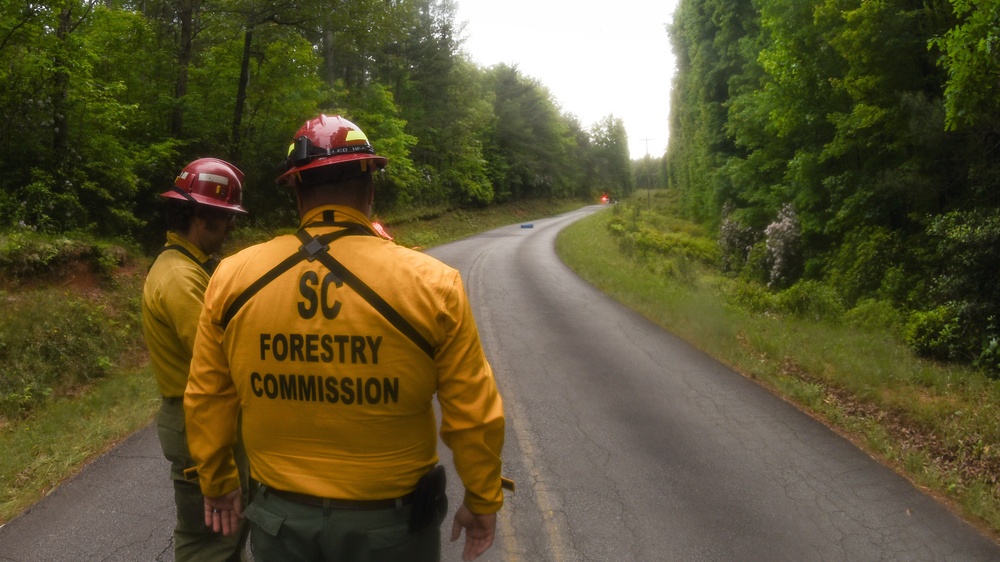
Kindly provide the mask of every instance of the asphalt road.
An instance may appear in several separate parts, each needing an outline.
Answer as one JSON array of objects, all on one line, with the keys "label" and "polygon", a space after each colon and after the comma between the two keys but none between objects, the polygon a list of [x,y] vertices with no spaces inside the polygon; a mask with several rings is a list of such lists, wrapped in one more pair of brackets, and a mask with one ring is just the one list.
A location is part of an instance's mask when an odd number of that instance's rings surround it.
[{"label": "asphalt road", "polygon": [[[1000,548],[948,510],[814,420],[608,298],[574,275],[554,256],[554,240],[558,230],[596,207],[553,218],[503,228],[433,249],[430,253],[461,270],[505,401],[508,423],[504,473],[518,482],[500,515],[497,542],[481,561],[767,561],[1000,561]],[[171,492],[154,431],[148,427],[88,467],[22,516],[0,529],[0,562],[171,560]],[[450,522],[444,523],[444,561],[459,560],[459,544],[447,543]],[[453,471],[449,475],[452,506],[462,495]],[[450,455],[443,449],[441,456],[450,469]]]}]

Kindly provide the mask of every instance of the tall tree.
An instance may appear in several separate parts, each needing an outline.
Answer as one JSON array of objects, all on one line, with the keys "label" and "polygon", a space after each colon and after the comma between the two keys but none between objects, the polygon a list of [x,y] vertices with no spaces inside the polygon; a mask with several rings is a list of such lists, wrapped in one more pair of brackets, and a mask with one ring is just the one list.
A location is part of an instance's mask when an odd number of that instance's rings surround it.
[{"label": "tall tree", "polygon": [[945,94],[946,120],[950,129],[979,125],[998,128],[997,120],[1000,115],[1000,100],[995,94],[995,87],[1000,76],[1000,4],[997,0],[948,0],[958,22],[941,36],[935,36],[932,43],[942,50],[941,65],[947,70],[948,76]]},{"label": "tall tree", "polygon": [[194,24],[196,13],[201,3],[197,0],[177,0],[177,17],[179,28],[177,47],[177,73],[175,89],[175,103],[171,117],[171,133],[178,138],[183,135],[183,101],[188,91],[188,73],[191,62],[195,31]]},{"label": "tall tree", "polygon": [[155,219],[156,197],[172,180],[177,169],[192,158],[210,155],[231,159],[247,173],[246,201],[256,220],[289,220],[275,209],[287,208],[272,183],[292,131],[319,112],[340,112],[357,120],[395,164],[380,178],[382,191],[397,205],[430,204],[484,205],[499,199],[584,194],[595,188],[596,150],[588,131],[571,116],[562,115],[547,89],[513,69],[481,69],[463,56],[453,0],[115,0],[59,0],[45,4],[26,0],[0,0],[0,140],[0,216],[3,222],[56,231],[79,229],[122,234],[139,231],[143,221]]},{"label": "tall tree", "polygon": [[756,32],[758,25],[758,7],[750,0],[691,0],[681,2],[675,12],[674,21],[668,29],[677,61],[678,70],[672,94],[668,178],[669,185],[679,191],[683,211],[693,218],[710,221],[715,220],[724,201],[734,196],[736,182],[725,171],[724,164],[730,155],[743,155],[741,150],[727,133],[727,105],[735,90],[742,83],[752,80],[745,71],[748,64],[756,59],[757,51],[747,53],[746,38]]},{"label": "tall tree", "polygon": [[634,189],[634,180],[631,168],[631,162],[629,158],[627,133],[623,121],[610,114],[591,128],[592,147],[596,164],[597,187],[613,194],[617,197],[625,197],[631,194]]},{"label": "tall tree", "polygon": [[498,159],[490,164],[502,173],[494,177],[494,185],[500,200],[551,196],[558,179],[553,176],[553,164],[564,161],[568,156],[566,152],[568,127],[559,112],[549,91],[535,79],[523,76],[516,68],[502,64],[491,68],[489,78],[494,99],[494,112],[496,117],[490,142],[496,147],[490,153]]}]

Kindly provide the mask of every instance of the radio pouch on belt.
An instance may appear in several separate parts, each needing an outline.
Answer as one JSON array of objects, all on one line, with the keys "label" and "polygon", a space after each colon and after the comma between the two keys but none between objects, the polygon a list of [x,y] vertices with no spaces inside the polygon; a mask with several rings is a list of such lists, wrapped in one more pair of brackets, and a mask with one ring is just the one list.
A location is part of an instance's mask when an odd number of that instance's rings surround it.
[{"label": "radio pouch on belt", "polygon": [[446,473],[443,465],[437,465],[419,480],[415,489],[409,526],[410,533],[419,531],[428,525],[442,521],[447,512],[448,504],[446,490]]}]

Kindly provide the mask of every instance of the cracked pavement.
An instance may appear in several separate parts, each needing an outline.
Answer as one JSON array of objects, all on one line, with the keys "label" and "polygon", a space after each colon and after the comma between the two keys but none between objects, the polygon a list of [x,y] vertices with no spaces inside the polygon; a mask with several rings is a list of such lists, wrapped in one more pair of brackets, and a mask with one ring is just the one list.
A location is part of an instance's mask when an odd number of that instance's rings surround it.
[{"label": "cracked pavement", "polygon": [[429,252],[462,271],[484,342],[503,396],[508,419],[504,474],[518,481],[517,493],[508,496],[496,542],[484,561],[797,561],[1000,561],[1000,547],[932,499],[812,418],[604,295],[572,273],[554,254],[555,237],[562,227],[595,209],[589,209],[534,222],[532,230],[509,227],[434,249]]}]

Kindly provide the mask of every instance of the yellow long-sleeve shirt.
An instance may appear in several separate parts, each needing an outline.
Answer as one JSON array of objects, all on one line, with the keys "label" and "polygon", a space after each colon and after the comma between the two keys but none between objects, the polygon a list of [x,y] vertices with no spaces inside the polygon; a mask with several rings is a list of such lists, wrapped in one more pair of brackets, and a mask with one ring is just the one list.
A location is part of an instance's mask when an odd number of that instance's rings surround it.
[{"label": "yellow long-sleeve shirt", "polygon": [[[144,282],[142,302],[142,318],[144,334],[159,391],[165,397],[176,398],[184,395],[196,332],[204,296],[210,277],[209,273],[197,263],[179,251],[168,250],[161,253],[154,262]],[[199,248],[174,232],[168,232],[166,246],[176,245],[185,248],[194,258],[204,263],[208,258]]]},{"label": "yellow long-sleeve shirt", "polygon": [[[441,437],[454,453],[455,467],[466,489],[465,501],[475,513],[493,513],[502,507],[500,474],[504,427],[502,403],[458,272],[430,257],[374,236],[350,235],[331,242],[330,253],[404,316],[433,347],[433,358],[419,348],[354,291],[317,261],[301,261],[262,288],[224,325],[225,311],[245,290],[303,244],[291,234],[247,249],[223,261],[209,284],[200,321],[185,399],[190,449],[198,465],[203,494],[216,497],[237,488],[237,479],[229,448],[234,440],[237,411],[242,407],[243,436],[255,480],[277,489],[340,499],[381,499],[401,496],[413,490],[418,478],[438,461],[433,396],[437,393],[442,412]],[[334,220],[372,228],[365,216],[348,207],[330,206],[313,210],[303,221],[306,226],[332,211]],[[307,228],[311,236],[334,231],[340,227],[320,226]]]}]

